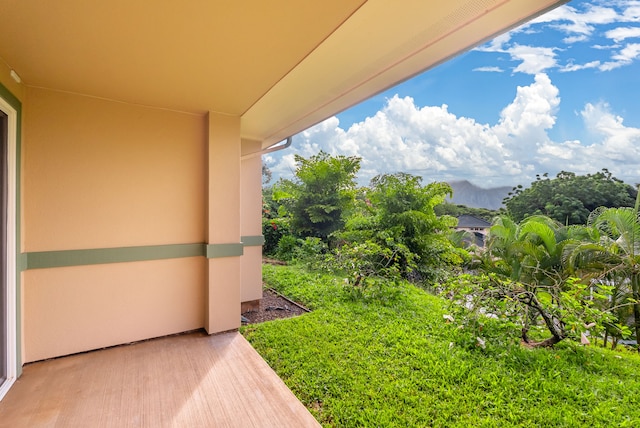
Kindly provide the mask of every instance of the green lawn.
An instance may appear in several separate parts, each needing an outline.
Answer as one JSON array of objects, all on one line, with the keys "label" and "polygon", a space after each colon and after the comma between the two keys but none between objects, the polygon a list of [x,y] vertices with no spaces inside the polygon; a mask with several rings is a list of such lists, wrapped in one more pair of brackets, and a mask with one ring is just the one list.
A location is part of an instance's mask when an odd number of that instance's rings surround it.
[{"label": "green lawn", "polygon": [[[443,316],[447,314],[445,301],[408,284],[393,286],[375,296],[363,299],[353,298],[339,278],[285,266],[264,266],[265,281],[280,292],[304,304],[314,311],[300,317],[244,327],[243,334],[324,426],[349,427],[492,426],[569,427],[584,426],[631,427],[640,426],[640,358],[633,352],[614,352],[567,343],[551,350],[543,349],[531,350],[520,347],[515,340],[500,340],[499,330],[509,330],[489,321],[478,331],[460,327],[458,322],[448,323]],[[486,340],[486,348],[478,347],[476,338],[479,334]]]}]

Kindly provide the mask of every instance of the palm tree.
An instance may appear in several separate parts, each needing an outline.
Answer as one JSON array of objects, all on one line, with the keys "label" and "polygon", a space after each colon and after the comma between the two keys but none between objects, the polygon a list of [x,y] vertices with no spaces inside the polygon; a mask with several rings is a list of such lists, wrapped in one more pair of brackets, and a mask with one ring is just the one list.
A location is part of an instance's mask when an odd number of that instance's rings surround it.
[{"label": "palm tree", "polygon": [[494,219],[487,238],[487,249],[485,261],[485,270],[499,274],[515,281],[520,280],[522,247],[518,241],[519,229],[519,225],[506,215],[500,215]]},{"label": "palm tree", "polygon": [[629,300],[624,292],[624,287],[629,283],[631,290],[631,300],[633,309],[634,327],[638,352],[640,352],[640,219],[638,215],[639,195],[634,208],[623,207],[619,208],[600,208],[593,211],[588,221],[588,225],[592,226],[597,231],[591,242],[586,241],[566,247],[565,253],[568,266],[597,272],[597,277],[603,279],[616,279],[612,303],[612,308],[625,303],[619,299]]},{"label": "palm tree", "polygon": [[[567,337],[563,321],[556,310],[544,302],[546,295],[550,297],[554,305],[558,305],[566,278],[561,264],[563,244],[569,234],[570,230],[551,218],[539,215],[530,217],[517,224],[510,217],[502,215],[495,218],[489,233],[488,246],[488,255],[484,259],[484,267],[486,271],[499,275],[503,279],[493,291],[493,297],[517,301],[523,307],[522,330],[522,340],[531,346],[551,346]],[[538,317],[542,318],[552,337],[540,343],[532,343],[528,337],[529,326],[537,321]]]},{"label": "palm tree", "polygon": [[[480,269],[490,274],[490,281],[483,292],[485,297],[514,303],[521,311],[522,339],[529,346],[551,346],[570,336],[574,337],[595,321],[608,322],[612,317],[608,314],[620,308],[615,301],[609,311],[603,311],[597,301],[606,301],[612,291],[604,285],[590,296],[590,290],[585,280],[589,277],[576,278],[576,274],[585,272],[567,268],[568,255],[573,255],[571,266],[588,266],[575,263],[579,260],[597,259],[601,266],[610,266],[610,262],[603,257],[596,258],[594,253],[576,250],[580,248],[594,248],[605,234],[598,228],[579,225],[566,226],[546,216],[537,215],[526,218],[519,225],[506,215],[495,218],[489,233],[487,251],[480,255]],[[552,337],[541,342],[533,343],[527,337],[529,326],[536,324],[541,318]],[[597,223],[604,231],[607,217],[603,216]],[[609,270],[610,277],[618,273]],[[609,253],[600,250],[599,256]]]},{"label": "palm tree", "polygon": [[627,302],[632,296],[628,279],[625,272],[619,270],[621,260],[619,256],[616,240],[611,239],[608,235],[603,235],[596,227],[590,226],[583,227],[590,232],[578,238],[568,241],[564,247],[563,264],[569,273],[590,281],[592,288],[597,291],[608,288],[609,300],[604,306],[603,310],[612,314],[614,318],[609,322],[605,322],[604,347],[608,344],[610,334],[612,337],[612,349],[614,349],[623,332],[619,322],[628,319],[630,308]]}]

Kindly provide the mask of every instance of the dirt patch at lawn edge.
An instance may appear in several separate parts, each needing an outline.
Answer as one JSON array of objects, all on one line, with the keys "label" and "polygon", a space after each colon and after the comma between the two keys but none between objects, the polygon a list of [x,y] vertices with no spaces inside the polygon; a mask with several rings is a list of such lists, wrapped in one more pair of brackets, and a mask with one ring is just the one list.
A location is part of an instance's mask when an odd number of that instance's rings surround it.
[{"label": "dirt patch at lawn edge", "polygon": [[301,315],[310,311],[303,306],[293,301],[269,288],[263,288],[263,295],[257,310],[252,310],[242,313],[244,325],[253,324],[279,319],[288,318]]}]

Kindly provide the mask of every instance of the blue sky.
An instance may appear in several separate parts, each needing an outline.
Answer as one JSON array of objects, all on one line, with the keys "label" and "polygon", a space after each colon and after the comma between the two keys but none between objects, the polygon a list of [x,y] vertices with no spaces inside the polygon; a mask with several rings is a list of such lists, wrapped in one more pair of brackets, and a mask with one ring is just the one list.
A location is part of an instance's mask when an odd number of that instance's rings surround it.
[{"label": "blue sky", "polygon": [[468,180],[482,187],[528,185],[539,173],[555,174],[562,170],[585,174],[607,168],[617,177],[630,184],[640,183],[640,0],[574,0],[520,27],[370,99],[295,136],[291,148],[265,156],[263,160],[277,177],[290,178],[295,168],[294,154],[310,157],[322,149],[328,153],[362,157],[359,183],[365,185],[376,174],[402,171],[422,176],[425,182],[437,181]]}]

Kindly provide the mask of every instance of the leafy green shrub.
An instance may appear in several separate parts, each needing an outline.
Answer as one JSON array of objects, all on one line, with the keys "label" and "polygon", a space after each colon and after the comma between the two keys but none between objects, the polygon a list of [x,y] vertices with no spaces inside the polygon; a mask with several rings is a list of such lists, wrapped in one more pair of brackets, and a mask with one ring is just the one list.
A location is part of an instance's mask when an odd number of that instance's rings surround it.
[{"label": "leafy green shrub", "polygon": [[278,248],[278,243],[282,237],[290,234],[290,222],[288,218],[262,218],[262,231],[264,238],[263,253],[267,255],[274,255]]},{"label": "leafy green shrub", "polygon": [[373,280],[380,278],[387,278],[391,280],[396,280],[401,278],[398,262],[401,256],[406,255],[411,261],[412,255],[407,251],[403,254],[400,250],[394,251],[390,248],[381,246],[377,243],[370,240],[361,243],[355,242],[346,243],[335,249],[332,255],[326,259],[327,263],[327,267],[334,271],[341,272],[347,275],[351,284],[355,287],[365,287]]},{"label": "leafy green shrub", "polygon": [[349,219],[344,230],[334,234],[338,241],[336,256],[338,263],[347,266],[351,263],[353,267],[348,269],[373,273],[377,276],[387,276],[392,279],[397,275],[415,282],[433,281],[441,276],[445,271],[445,267],[460,265],[468,258],[464,249],[454,248],[447,236],[450,227],[455,225],[456,220],[450,216],[437,217],[433,207],[443,202],[446,195],[451,192],[451,187],[445,183],[432,183],[422,186],[420,177],[402,173],[381,175],[373,178],[358,212]]},{"label": "leafy green shrub", "polygon": [[327,244],[323,242],[320,238],[310,237],[303,239],[299,239],[292,235],[286,235],[281,237],[277,244],[274,256],[280,260],[301,262],[305,264],[310,268],[315,269],[322,268],[321,262],[324,253],[328,251]]},{"label": "leafy green shrub", "polygon": [[[398,289],[396,285],[402,278],[398,262],[403,255],[398,251],[394,251],[389,248],[383,247],[372,241],[368,240],[362,243],[352,242],[344,243],[327,254],[322,258],[315,257],[315,263],[306,263],[309,267],[330,272],[344,277],[343,284],[345,295],[350,301],[376,299],[390,303],[396,300]],[[411,259],[412,255],[408,252],[405,256]]]},{"label": "leafy green shrub", "polygon": [[[502,319],[512,326],[521,326],[521,335],[524,342],[533,347],[541,347],[552,346],[566,338],[579,342],[585,339],[587,334],[599,335],[603,330],[604,324],[611,321],[612,317],[610,313],[600,310],[595,303],[605,301],[610,297],[612,287],[601,286],[598,290],[594,290],[576,278],[569,278],[544,287],[533,288],[526,284],[501,278],[494,274],[488,275],[461,275],[445,284],[445,293],[454,303],[450,309],[467,323],[475,325],[481,324],[490,318]],[[529,329],[543,326],[551,336],[539,342],[528,341]]]},{"label": "leafy green shrub", "polygon": [[297,249],[299,245],[300,240],[295,237],[291,235],[286,235],[281,237],[277,244],[277,248],[275,254],[276,257],[282,260],[290,261],[295,259],[297,254]]},{"label": "leafy green shrub", "polygon": [[300,241],[300,245],[298,249],[298,256],[301,258],[314,258],[323,254],[328,250],[328,245],[319,238],[315,237],[308,237]]},{"label": "leafy green shrub", "polygon": [[295,154],[297,167],[294,180],[281,180],[274,185],[273,196],[275,200],[283,205],[291,216],[292,231],[296,236],[305,237],[309,236],[322,238],[326,243],[330,234],[343,228],[345,217],[350,210],[354,203],[355,191],[355,176],[360,167],[360,157],[331,156],[321,150],[317,155],[306,158]]},{"label": "leafy green shrub", "polygon": [[295,250],[295,255],[296,261],[303,263],[312,270],[323,269],[324,265],[323,261],[325,256],[328,252],[328,246],[322,239],[315,237],[308,237],[303,240],[298,240],[298,246]]}]

